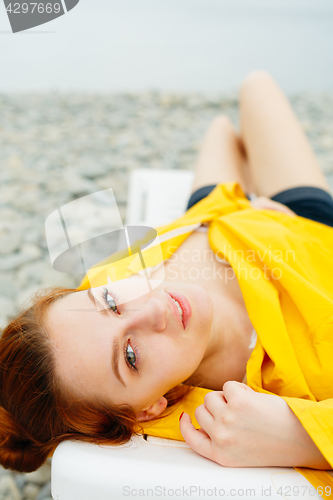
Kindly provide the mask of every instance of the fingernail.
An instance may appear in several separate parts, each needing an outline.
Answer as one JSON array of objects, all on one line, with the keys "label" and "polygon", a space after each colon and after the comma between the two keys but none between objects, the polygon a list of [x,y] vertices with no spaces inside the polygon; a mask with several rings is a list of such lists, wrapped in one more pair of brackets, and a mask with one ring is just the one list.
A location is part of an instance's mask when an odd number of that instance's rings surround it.
[{"label": "fingernail", "polygon": [[179,417],[179,421],[180,421],[184,413],[185,412],[182,412]]}]

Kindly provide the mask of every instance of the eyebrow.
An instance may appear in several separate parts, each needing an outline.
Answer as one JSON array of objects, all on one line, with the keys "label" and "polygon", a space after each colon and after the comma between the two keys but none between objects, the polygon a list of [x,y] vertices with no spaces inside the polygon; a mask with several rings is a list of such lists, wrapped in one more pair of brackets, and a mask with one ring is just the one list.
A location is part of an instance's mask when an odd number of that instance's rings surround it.
[{"label": "eyebrow", "polygon": [[[111,363],[113,371],[115,375],[125,388],[126,387],[127,387],[120,374],[119,369],[119,344],[116,338],[115,337],[113,341],[112,358],[112,363]],[[95,299],[98,302],[94,297],[92,293],[91,289],[90,287],[87,291],[89,299],[91,300],[94,305],[95,307],[96,305]],[[102,312],[107,315],[109,315],[107,310],[104,309],[99,312]]]}]

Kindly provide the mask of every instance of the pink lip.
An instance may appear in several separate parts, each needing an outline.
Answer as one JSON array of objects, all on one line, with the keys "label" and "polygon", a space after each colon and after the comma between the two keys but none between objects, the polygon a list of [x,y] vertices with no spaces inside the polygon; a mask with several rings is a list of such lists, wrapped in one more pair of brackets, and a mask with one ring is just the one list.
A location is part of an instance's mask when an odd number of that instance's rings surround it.
[{"label": "pink lip", "polygon": [[192,314],[192,312],[190,304],[186,297],[182,294],[177,292],[167,292],[168,294],[178,302],[183,312],[183,324],[181,321],[176,304],[171,300],[172,305],[176,315],[178,319],[183,325],[184,329],[186,329]]},{"label": "pink lip", "polygon": [[[167,294],[169,297],[169,299],[168,299],[170,303],[177,320],[183,327],[184,329],[184,324],[182,322],[176,305],[172,299],[171,300],[172,295],[167,292]],[[184,314],[183,317],[184,319]]]}]

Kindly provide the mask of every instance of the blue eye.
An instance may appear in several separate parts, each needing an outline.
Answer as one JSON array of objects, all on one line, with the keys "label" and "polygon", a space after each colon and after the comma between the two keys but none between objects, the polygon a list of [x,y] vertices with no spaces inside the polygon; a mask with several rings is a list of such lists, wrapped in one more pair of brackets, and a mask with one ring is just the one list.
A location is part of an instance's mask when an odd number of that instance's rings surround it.
[{"label": "blue eye", "polygon": [[105,287],[103,287],[103,291],[102,296],[104,301],[108,308],[115,312],[115,313],[120,314],[117,307],[117,302],[119,298],[116,293],[110,290],[110,291]]},{"label": "blue eye", "polygon": [[[128,367],[133,371],[139,372],[137,365],[140,365],[140,358],[139,349],[137,345],[130,345],[130,338],[125,345],[123,350],[124,354],[125,361]],[[103,287],[103,292],[102,294],[103,300],[109,309],[120,315],[120,313],[117,306],[117,302],[120,300],[117,294],[111,290],[109,290],[105,287]]]},{"label": "blue eye", "polygon": [[126,346],[125,347],[125,359],[130,368],[133,369],[137,370],[136,365],[135,367],[136,360],[136,356],[134,351],[132,347],[129,342],[128,342]]}]

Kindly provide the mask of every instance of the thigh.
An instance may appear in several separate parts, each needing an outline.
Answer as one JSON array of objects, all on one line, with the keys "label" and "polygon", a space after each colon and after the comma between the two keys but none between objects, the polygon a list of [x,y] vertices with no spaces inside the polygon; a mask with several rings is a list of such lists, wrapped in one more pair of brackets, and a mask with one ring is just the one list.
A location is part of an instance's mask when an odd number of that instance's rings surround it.
[{"label": "thigh", "polygon": [[271,197],[282,191],[299,186],[314,186],[329,192],[329,187],[322,172],[306,137],[289,102],[279,87],[270,75],[262,71],[257,71],[250,74],[243,83],[240,94],[240,104],[241,134],[248,158],[252,178],[258,194],[264,196]]},{"label": "thigh", "polygon": [[246,159],[240,138],[236,132],[230,120],[227,116],[222,115],[216,117],[211,123],[205,135],[201,145],[195,168],[195,177],[192,189],[192,193],[203,186],[231,182],[237,182],[241,185],[242,189],[252,191],[251,181],[248,175],[248,170],[246,167]]}]

